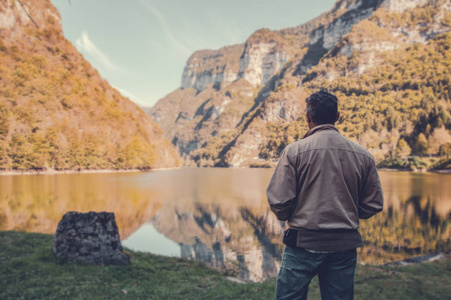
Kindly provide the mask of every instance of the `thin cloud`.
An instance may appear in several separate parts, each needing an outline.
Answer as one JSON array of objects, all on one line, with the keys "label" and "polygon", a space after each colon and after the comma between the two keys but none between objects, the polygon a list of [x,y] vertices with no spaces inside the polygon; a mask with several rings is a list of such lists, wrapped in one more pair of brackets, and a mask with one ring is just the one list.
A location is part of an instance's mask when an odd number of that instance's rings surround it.
[{"label": "thin cloud", "polygon": [[111,62],[111,60],[101,51],[98,48],[89,38],[87,31],[83,31],[81,35],[75,42],[76,46],[79,51],[88,53],[90,55],[106,69],[111,71],[115,71],[119,70],[119,68]]},{"label": "thin cloud", "polygon": [[143,0],[139,1],[147,8],[158,21],[165,35],[172,44],[181,52],[186,55],[190,55],[193,51],[193,49],[192,49],[175,37],[173,33],[172,32],[170,24],[166,21],[165,17],[153,6],[148,2],[142,1]]}]

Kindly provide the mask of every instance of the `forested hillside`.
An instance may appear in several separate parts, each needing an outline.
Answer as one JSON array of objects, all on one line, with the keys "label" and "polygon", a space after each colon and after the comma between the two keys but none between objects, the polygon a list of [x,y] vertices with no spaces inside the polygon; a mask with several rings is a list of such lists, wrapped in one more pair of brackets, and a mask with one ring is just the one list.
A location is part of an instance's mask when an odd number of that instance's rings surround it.
[{"label": "forested hillside", "polygon": [[[308,94],[321,89],[326,89],[336,94],[340,100],[341,117],[337,126],[343,134],[369,149],[382,166],[390,166],[394,163],[398,167],[409,167],[410,163],[404,158],[410,155],[422,156],[426,155],[447,156],[451,155],[451,92],[450,88],[451,78],[451,35],[449,31],[451,23],[451,13],[443,9],[445,1],[433,3],[408,10],[402,13],[388,13],[382,9],[376,12],[372,17],[357,24],[319,63],[306,73],[302,80],[302,88]],[[269,124],[268,128],[271,138],[261,149],[262,156],[275,157],[290,141],[286,131],[298,123],[298,128],[302,128],[303,116],[300,119],[282,127]],[[407,31],[419,31],[420,39],[413,41],[394,34],[399,27]],[[448,33],[433,32],[437,29],[435,18],[440,15],[444,17],[439,21],[440,31]],[[278,88],[287,92],[294,86],[288,84]],[[298,136],[307,130],[305,126]],[[393,158],[399,159],[393,162]]]},{"label": "forested hillside", "polygon": [[98,169],[145,169],[159,167],[172,167],[179,164],[179,156],[169,141],[165,139],[161,130],[139,107],[113,89],[67,40],[63,37],[60,16],[49,0],[0,0],[0,170],[75,170]]},{"label": "forested hillside", "polygon": [[[427,44],[415,44],[405,49],[395,50],[388,53],[382,52],[375,57],[380,63],[371,70],[359,75],[350,71],[366,59],[357,52],[349,59],[343,56],[327,59],[307,73],[302,86],[308,94],[323,89],[333,92],[340,100],[341,116],[337,125],[341,132],[365,147],[371,149],[378,160],[383,159],[386,155],[402,157],[412,154],[419,155],[431,154],[436,155],[450,154],[451,138],[449,132],[451,128],[450,103],[451,94],[450,90],[451,34],[447,33],[436,37]],[[289,143],[293,141],[290,137],[301,137],[307,130],[303,117],[287,125],[279,126],[273,123],[268,123],[267,127],[270,137],[259,153],[267,157],[276,156]],[[334,74],[343,74],[329,81],[327,76]],[[290,90],[290,86],[281,86],[279,92]]]},{"label": "forested hillside", "polygon": [[[338,0],[332,10],[301,26],[279,31],[260,30],[246,41],[242,55],[234,58],[240,62],[240,70],[233,80],[222,81],[220,75],[210,80],[210,85],[202,89],[195,85],[183,87],[159,101],[150,112],[186,160],[199,166],[273,166],[284,146],[301,138],[308,131],[305,119],[305,97],[323,88],[338,95],[341,114],[337,127],[346,136],[369,149],[381,166],[420,169],[451,155],[451,93],[450,89],[451,39],[451,3],[445,0],[429,1],[418,0],[402,1],[348,1]],[[174,118],[162,116],[160,112],[170,107]],[[197,80],[206,79],[198,72]],[[196,70],[188,64],[191,74]],[[211,65],[209,58],[203,59]]]}]

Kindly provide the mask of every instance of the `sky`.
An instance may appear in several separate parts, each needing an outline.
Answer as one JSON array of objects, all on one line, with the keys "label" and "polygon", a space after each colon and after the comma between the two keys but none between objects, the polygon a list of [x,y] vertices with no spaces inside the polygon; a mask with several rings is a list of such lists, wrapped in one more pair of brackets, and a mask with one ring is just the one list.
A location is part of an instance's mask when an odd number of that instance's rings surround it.
[{"label": "sky", "polygon": [[57,7],[61,15],[64,35],[105,79],[123,95],[140,105],[151,106],[181,85],[181,78],[186,62],[195,51],[205,49],[218,49],[225,46],[243,43],[252,33],[261,28],[274,30],[298,26],[331,9],[336,0],[51,0],[52,4]]}]

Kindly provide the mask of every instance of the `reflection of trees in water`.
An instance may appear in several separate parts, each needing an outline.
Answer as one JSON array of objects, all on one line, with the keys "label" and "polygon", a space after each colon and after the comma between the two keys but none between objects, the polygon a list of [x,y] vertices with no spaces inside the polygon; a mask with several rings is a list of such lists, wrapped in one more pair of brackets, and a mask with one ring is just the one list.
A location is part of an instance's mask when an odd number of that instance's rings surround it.
[{"label": "reflection of trees in water", "polygon": [[404,259],[412,256],[445,251],[450,251],[450,238],[449,217],[441,218],[437,212],[433,202],[430,198],[422,198],[418,196],[412,196],[403,202],[399,210],[395,210],[392,204],[386,208],[386,212],[378,215],[368,220],[361,222],[360,230],[365,244],[363,249],[360,249],[360,260],[372,263],[380,263]]},{"label": "reflection of trees in water", "polygon": [[116,183],[119,179],[134,175],[132,174],[107,173],[103,174],[69,174],[36,176],[32,175],[16,176],[3,176],[0,181],[0,230],[18,230],[30,232],[49,233],[54,233],[58,223],[66,212],[71,211],[87,212],[92,211],[103,211],[114,212],[119,229],[121,237],[125,238],[140,227],[144,223],[150,219],[161,206],[161,202],[155,199],[154,192],[148,192],[133,186],[115,184],[112,188],[112,182]]},{"label": "reflection of trees in water", "polygon": [[418,216],[422,224],[425,225],[433,227],[437,230],[440,225],[440,219],[437,214],[431,202],[430,198],[427,198],[427,202],[425,207],[426,208],[422,209],[421,204],[421,197],[415,196],[409,198],[406,202],[407,205],[410,204],[413,206],[415,214]]}]

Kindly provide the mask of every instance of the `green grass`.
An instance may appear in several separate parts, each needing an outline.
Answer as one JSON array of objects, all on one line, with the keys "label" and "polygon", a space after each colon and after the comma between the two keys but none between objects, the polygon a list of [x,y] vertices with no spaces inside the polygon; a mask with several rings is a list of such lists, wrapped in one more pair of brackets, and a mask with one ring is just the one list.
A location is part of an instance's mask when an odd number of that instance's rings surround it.
[{"label": "green grass", "polygon": [[[223,275],[197,262],[130,251],[132,265],[126,266],[96,266],[65,263],[55,258],[52,253],[52,236],[48,235],[8,231],[10,232],[0,232],[0,299],[209,299],[274,299],[275,279],[260,283],[243,284],[231,282]],[[356,299],[450,299],[451,291],[451,270],[450,258],[438,262],[402,267],[358,266],[356,276]],[[318,281],[314,278],[309,291],[309,299],[319,299]]]}]

